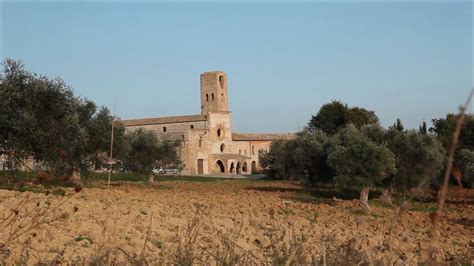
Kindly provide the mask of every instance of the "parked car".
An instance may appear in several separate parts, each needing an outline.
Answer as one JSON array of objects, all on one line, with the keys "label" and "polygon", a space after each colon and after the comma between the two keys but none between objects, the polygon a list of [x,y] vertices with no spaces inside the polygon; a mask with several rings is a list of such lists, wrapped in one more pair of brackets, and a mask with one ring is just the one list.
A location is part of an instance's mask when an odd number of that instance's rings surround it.
[{"label": "parked car", "polygon": [[179,170],[174,168],[169,168],[171,169],[162,169],[162,171],[158,174],[165,175],[180,175],[180,171]]}]

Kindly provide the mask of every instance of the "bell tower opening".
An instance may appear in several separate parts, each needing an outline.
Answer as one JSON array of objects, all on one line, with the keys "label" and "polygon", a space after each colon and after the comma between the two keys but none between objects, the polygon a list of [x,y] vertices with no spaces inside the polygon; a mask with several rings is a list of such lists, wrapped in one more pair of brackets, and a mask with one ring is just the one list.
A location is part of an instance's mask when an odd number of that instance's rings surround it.
[{"label": "bell tower opening", "polygon": [[206,114],[210,112],[228,112],[228,96],[227,77],[224,71],[215,71],[213,72],[206,72],[200,75],[200,79],[201,101],[201,114]]}]

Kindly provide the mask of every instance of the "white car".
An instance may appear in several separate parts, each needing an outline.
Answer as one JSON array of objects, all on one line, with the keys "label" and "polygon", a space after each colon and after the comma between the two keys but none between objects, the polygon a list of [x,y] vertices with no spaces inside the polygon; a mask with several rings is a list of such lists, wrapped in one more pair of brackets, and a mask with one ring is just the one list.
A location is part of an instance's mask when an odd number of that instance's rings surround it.
[{"label": "white car", "polygon": [[180,175],[180,171],[177,169],[162,169],[162,171],[158,174],[167,175]]},{"label": "white car", "polygon": [[156,174],[162,174],[160,173],[164,170],[160,167],[155,167],[157,166],[153,167],[151,171]]}]

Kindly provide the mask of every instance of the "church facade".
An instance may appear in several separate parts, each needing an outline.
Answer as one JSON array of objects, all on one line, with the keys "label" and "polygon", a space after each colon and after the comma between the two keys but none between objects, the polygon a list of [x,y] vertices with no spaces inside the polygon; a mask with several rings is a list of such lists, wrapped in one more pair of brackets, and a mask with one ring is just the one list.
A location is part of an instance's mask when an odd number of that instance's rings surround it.
[{"label": "church facade", "polygon": [[178,151],[183,163],[182,175],[217,174],[246,174],[257,173],[262,170],[259,165],[259,150],[268,151],[272,141],[294,138],[294,134],[288,133],[268,134],[240,133],[232,132],[231,121],[232,115],[228,107],[229,101],[228,94],[227,77],[225,73],[220,71],[201,73],[200,82],[201,114],[192,115],[152,118],[123,120],[121,122],[125,127],[127,131],[143,128],[153,131],[160,139],[165,138],[179,139],[182,143]]}]

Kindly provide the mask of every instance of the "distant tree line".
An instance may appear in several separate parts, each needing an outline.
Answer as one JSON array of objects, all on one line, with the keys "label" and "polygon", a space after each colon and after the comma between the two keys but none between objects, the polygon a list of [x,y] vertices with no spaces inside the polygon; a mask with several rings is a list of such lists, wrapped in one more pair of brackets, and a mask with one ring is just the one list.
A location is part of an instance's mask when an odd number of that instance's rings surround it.
[{"label": "distant tree line", "polygon": [[[98,107],[94,102],[74,95],[72,88],[59,78],[53,79],[27,71],[21,62],[10,59],[6,59],[3,63],[3,70],[0,74],[0,155],[5,155],[14,169],[22,164],[25,158],[33,158],[58,176],[73,171],[87,170],[94,166],[99,167],[110,150],[112,120],[117,120],[106,107]],[[126,133],[124,128],[119,121],[115,122],[113,152],[114,158],[123,162],[120,167],[139,172],[147,172],[158,161],[164,164],[181,164],[176,149],[180,143],[169,139],[159,139],[150,131],[142,130]]]},{"label": "distant tree line", "polygon": [[[350,107],[338,101],[333,101],[322,106],[317,114],[312,117],[305,129],[298,133],[295,139],[273,142],[268,152],[260,151],[260,163],[270,176],[283,179],[306,179],[312,185],[323,183],[333,183],[345,188],[355,188],[359,190],[361,199],[368,209],[368,195],[370,190],[381,190],[386,200],[390,202],[392,193],[405,195],[417,189],[423,179],[429,180],[428,184],[435,184],[444,167],[448,148],[451,142],[456,116],[450,113],[445,118],[433,119],[433,127],[428,130],[425,121],[421,124],[419,130],[406,130],[399,118],[389,129],[382,128],[376,115],[373,111],[357,107]],[[464,184],[474,185],[474,116],[468,114],[461,135],[455,165],[460,171]]]}]

